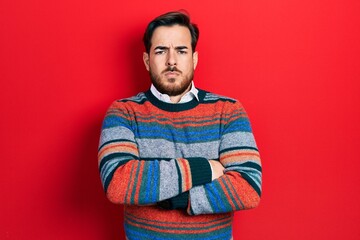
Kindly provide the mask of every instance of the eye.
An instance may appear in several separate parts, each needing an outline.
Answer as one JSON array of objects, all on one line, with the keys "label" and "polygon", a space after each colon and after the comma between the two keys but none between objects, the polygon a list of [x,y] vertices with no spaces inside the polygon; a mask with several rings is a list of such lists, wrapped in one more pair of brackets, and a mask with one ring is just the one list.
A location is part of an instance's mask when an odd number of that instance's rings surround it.
[{"label": "eye", "polygon": [[167,53],[168,49],[164,48],[156,48],[154,54],[157,55],[162,55]]},{"label": "eye", "polygon": [[188,53],[184,50],[179,50],[178,53],[182,55],[182,54],[186,54]]},{"label": "eye", "polygon": [[156,51],[155,54],[156,55],[160,55],[166,52],[163,50],[158,50],[160,51]]}]

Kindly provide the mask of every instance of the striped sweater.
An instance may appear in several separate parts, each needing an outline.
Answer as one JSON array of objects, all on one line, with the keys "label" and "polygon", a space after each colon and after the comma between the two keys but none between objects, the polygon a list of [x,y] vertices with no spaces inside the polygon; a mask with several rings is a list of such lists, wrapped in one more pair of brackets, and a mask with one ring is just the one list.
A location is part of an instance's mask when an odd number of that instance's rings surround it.
[{"label": "striped sweater", "polygon": [[[137,95],[133,97],[116,101],[110,106],[103,121],[98,154],[98,162],[102,183],[108,199],[112,202],[124,205],[124,221],[126,237],[130,240],[142,239],[173,240],[179,239],[200,240],[230,239],[232,235],[232,225],[233,211],[253,208],[258,205],[261,194],[261,166],[259,154],[247,115],[241,104],[235,100],[199,90],[199,102],[195,98],[188,103],[176,104],[166,103],[159,100],[149,91]],[[219,160],[225,168],[225,174],[212,182],[211,170],[208,160]]]}]

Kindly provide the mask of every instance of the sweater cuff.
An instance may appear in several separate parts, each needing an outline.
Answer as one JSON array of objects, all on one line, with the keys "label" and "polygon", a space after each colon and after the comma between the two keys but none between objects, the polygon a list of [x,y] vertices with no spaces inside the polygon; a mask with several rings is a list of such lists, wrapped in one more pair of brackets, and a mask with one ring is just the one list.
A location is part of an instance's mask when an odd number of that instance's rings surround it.
[{"label": "sweater cuff", "polygon": [[205,158],[198,157],[194,157],[192,158],[187,158],[190,167],[192,179],[192,186],[205,185],[203,184],[210,183],[212,180],[212,172],[209,161]]},{"label": "sweater cuff", "polygon": [[171,209],[186,209],[188,205],[189,199],[189,191],[182,193],[172,198],[159,202],[158,205],[159,206],[164,209],[170,210]]}]

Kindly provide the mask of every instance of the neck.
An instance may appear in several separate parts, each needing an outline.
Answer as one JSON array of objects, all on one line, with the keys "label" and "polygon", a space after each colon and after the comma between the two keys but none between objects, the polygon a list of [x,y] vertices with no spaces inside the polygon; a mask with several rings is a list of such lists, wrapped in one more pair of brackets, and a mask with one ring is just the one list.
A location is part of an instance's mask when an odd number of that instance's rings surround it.
[{"label": "neck", "polygon": [[172,103],[178,103],[181,99],[181,98],[185,93],[184,94],[176,96],[170,96],[170,99]]},{"label": "neck", "polygon": [[186,90],[182,93],[178,95],[174,96],[170,96],[170,99],[172,103],[178,103],[185,94],[190,91],[190,90],[192,86],[192,84],[190,84]]}]

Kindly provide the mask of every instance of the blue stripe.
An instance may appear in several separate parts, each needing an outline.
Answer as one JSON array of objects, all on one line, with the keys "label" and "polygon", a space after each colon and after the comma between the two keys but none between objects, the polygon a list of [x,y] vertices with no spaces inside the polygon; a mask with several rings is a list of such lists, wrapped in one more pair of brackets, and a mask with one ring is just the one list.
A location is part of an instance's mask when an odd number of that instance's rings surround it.
[{"label": "blue stripe", "polygon": [[[218,187],[219,188],[221,189],[221,186],[217,183],[219,182],[215,182],[212,184],[210,184],[210,186],[214,194],[214,195],[216,198],[218,205],[221,209],[221,212],[226,212],[226,208],[225,207],[222,203],[222,201],[219,191]],[[215,184],[220,186],[216,187],[218,186],[215,186]]]},{"label": "blue stripe", "polygon": [[[190,127],[176,128],[172,126],[161,125],[157,125],[141,124],[137,126],[137,131],[146,132],[162,132],[166,131],[171,133],[174,132],[180,134],[191,134],[198,133],[200,132],[204,134],[207,133],[214,133],[219,132],[219,127],[214,125],[210,127],[205,127],[207,126],[201,127],[196,127],[198,128]],[[199,128],[201,128],[201,131],[199,131]]]},{"label": "blue stripe", "polygon": [[157,234],[162,234],[164,235],[166,233],[160,233],[149,231],[147,232],[149,233],[140,232],[129,228],[130,224],[125,223],[125,233],[129,240],[143,240],[147,239],[156,240],[168,240],[181,239],[185,239],[184,237],[186,236],[186,239],[192,240],[209,240],[230,239],[232,234],[232,229],[230,228],[227,230],[219,234],[215,234],[217,233],[212,231],[211,236],[205,236],[198,234],[192,234],[194,235],[186,234],[170,234],[173,235],[168,237],[164,236],[160,236]]},{"label": "blue stripe", "polygon": [[[184,123],[185,124],[190,124],[188,123],[199,125],[204,125],[205,123],[218,122],[221,120],[226,121],[230,120],[228,119],[230,118],[225,116],[221,118],[220,119],[219,114],[215,114],[206,116],[209,120],[203,119],[205,120],[201,120],[198,116],[194,117],[190,116],[180,117],[178,117],[176,122],[173,122],[171,119],[163,117],[162,113],[161,114],[153,115],[149,116],[145,115],[138,116],[136,117],[138,121],[142,123],[142,124],[153,125],[159,124],[163,126],[169,126],[176,127],[177,125],[182,128]],[[204,127],[210,127],[215,125],[211,124]],[[197,127],[192,126],[188,126],[191,128],[195,128]],[[165,122],[171,122],[171,124]],[[154,122],[149,122],[149,121],[153,121]]]},{"label": "blue stripe", "polygon": [[217,206],[216,200],[213,195],[211,188],[210,190],[210,185],[212,184],[206,184],[204,187],[206,191],[209,201],[214,211],[215,212],[219,212],[219,210]]},{"label": "blue stripe", "polygon": [[244,121],[240,122],[234,122],[225,129],[223,134],[229,133],[232,132],[240,131],[247,132],[252,132],[251,126],[250,125],[248,121]]},{"label": "blue stripe", "polygon": [[145,131],[140,134],[138,133],[140,132],[135,132],[135,137],[140,138],[152,138],[154,139],[159,138],[177,142],[183,142],[188,143],[200,141],[204,142],[206,141],[210,141],[219,140],[220,136],[218,131],[207,131],[201,133],[203,134],[199,134],[199,132],[185,132],[187,133],[182,132],[170,131],[166,133],[163,128],[163,130],[162,130],[158,132],[151,131],[145,132]]},{"label": "blue stripe", "polygon": [[129,125],[128,121],[124,118],[114,115],[109,115],[104,119],[103,123],[102,128],[103,129],[114,127],[117,127],[122,126],[127,128],[131,130],[132,130]]},{"label": "blue stripe", "polygon": [[99,166],[100,171],[108,161],[112,161],[114,159],[120,159],[123,163],[121,164],[125,164],[127,161],[135,159],[138,159],[138,156],[133,155],[129,153],[115,152],[113,153],[111,153],[106,156],[102,158]]},{"label": "blue stripe", "polygon": [[[213,124],[209,125],[199,124],[199,126],[187,126],[185,127],[183,126],[184,124],[179,125],[179,127],[177,127],[173,124],[169,124],[153,123],[137,122],[139,123],[138,127],[141,127],[141,130],[145,130],[154,131],[154,130],[161,131],[165,129],[170,129],[176,131],[183,131],[183,129],[186,129],[186,131],[198,131],[199,127],[201,130],[202,131],[212,129],[218,130],[219,128],[218,122],[216,122]],[[194,123],[195,120],[194,120],[190,122],[193,123]]]},{"label": "blue stripe", "polygon": [[239,164],[240,167],[251,168],[253,168],[260,172],[262,171],[262,170],[261,166],[257,163],[255,162],[250,161],[243,163]]},{"label": "blue stripe", "polygon": [[109,174],[113,172],[114,172],[114,170],[118,164],[121,160],[119,159],[114,159],[107,161],[103,166],[101,169],[101,170],[100,174],[103,181],[104,183],[104,179],[106,179]]},{"label": "blue stripe", "polygon": [[145,191],[146,191],[145,202],[150,202],[150,199],[149,194],[151,191],[150,186],[151,188],[151,183],[152,175],[153,171],[152,170],[153,162],[148,162],[147,164],[149,165],[148,169],[147,180],[147,185]]},{"label": "blue stripe", "polygon": [[260,187],[261,183],[261,174],[263,174],[259,171],[255,169],[239,167],[236,171],[240,173],[245,173],[250,177],[252,178],[254,182],[256,182]]},{"label": "blue stripe", "polygon": [[154,179],[153,188],[155,190],[151,190],[152,196],[152,202],[156,202],[157,200],[158,185],[159,179],[159,161],[157,160],[155,160],[154,163],[155,164],[154,169],[154,174],[153,181]]}]

